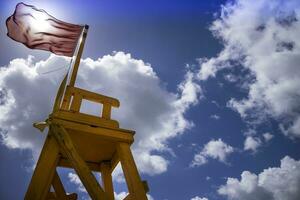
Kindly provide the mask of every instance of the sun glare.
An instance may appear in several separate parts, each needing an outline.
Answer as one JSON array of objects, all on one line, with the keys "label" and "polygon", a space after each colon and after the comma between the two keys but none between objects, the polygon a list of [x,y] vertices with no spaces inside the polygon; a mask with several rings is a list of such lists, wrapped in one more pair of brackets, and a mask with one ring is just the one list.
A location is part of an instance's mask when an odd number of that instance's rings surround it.
[{"label": "sun glare", "polygon": [[30,18],[29,24],[30,22],[30,27],[32,27],[34,31],[38,31],[39,33],[39,31],[43,32],[48,31],[51,27],[51,25],[49,21],[48,22],[49,16],[47,14],[43,13],[34,13],[33,16],[33,18]]}]

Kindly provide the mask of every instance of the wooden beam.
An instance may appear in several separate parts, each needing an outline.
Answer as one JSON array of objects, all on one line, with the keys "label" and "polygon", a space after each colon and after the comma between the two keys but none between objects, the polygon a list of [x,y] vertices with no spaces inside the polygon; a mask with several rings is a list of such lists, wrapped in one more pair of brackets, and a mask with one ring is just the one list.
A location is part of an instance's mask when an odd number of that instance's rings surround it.
[{"label": "wooden beam", "polygon": [[111,128],[119,128],[119,124],[117,121],[113,120],[107,120],[103,118],[92,115],[76,112],[61,110],[60,111],[53,113],[52,116],[62,119],[67,119],[65,120],[73,121],[79,123],[96,126]]},{"label": "wooden beam", "polygon": [[55,169],[54,177],[53,175],[52,185],[53,187],[57,198],[63,200],[67,199],[67,197],[66,192],[62,183],[56,170]]},{"label": "wooden beam", "polygon": [[105,104],[105,103],[110,105],[113,107],[119,107],[120,105],[120,103],[118,99],[111,97],[100,94],[86,90],[76,87],[74,87],[68,86],[68,91],[71,95],[75,95],[79,94],[84,99],[91,101],[100,103]]},{"label": "wooden beam", "polygon": [[134,161],[134,159],[130,149],[130,145],[127,143],[119,143],[117,149],[121,163],[121,164],[125,178],[130,196],[133,200],[147,200],[147,198],[145,190]]},{"label": "wooden beam", "polygon": [[127,130],[123,129],[114,129],[102,127],[93,127],[89,125],[77,123],[65,120],[60,119],[53,115],[49,118],[51,118],[52,123],[58,124],[63,126],[68,129],[76,131],[80,131],[84,133],[93,134],[97,135],[103,139],[105,140],[119,142],[124,142],[133,143],[134,139],[133,137],[134,133],[134,131]]},{"label": "wooden beam", "polygon": [[[59,159],[58,166],[60,167],[73,168],[73,167],[68,159],[60,157],[62,158]],[[86,162],[85,160],[86,165],[88,166],[91,171],[95,171],[100,172],[100,163],[90,162]]]},{"label": "wooden beam", "polygon": [[108,199],[106,200],[114,200],[114,192],[112,179],[111,170],[110,162],[105,162],[101,163],[101,175],[103,186],[104,186],[104,190],[107,195]]},{"label": "wooden beam", "polygon": [[[63,200],[61,199],[56,197],[56,194],[53,192],[48,192],[46,199],[47,200]],[[69,194],[66,196],[66,200],[77,200],[78,196],[76,193],[71,193],[73,194]]]},{"label": "wooden beam", "polygon": [[81,97],[78,93],[77,95],[74,95],[72,101],[71,105],[70,110],[74,112],[80,112],[80,109],[82,101],[82,95]]},{"label": "wooden beam", "polygon": [[53,136],[51,136],[51,130],[50,130],[46,139],[34,172],[30,183],[24,199],[27,200],[39,200],[44,199],[46,198],[49,191],[52,180],[59,157],[59,146]]},{"label": "wooden beam", "polygon": [[47,200],[55,200],[56,198],[56,194],[53,192],[48,192],[46,199]]},{"label": "wooden beam", "polygon": [[71,193],[73,194],[68,194],[67,197],[68,200],[77,200],[78,196],[76,193]]},{"label": "wooden beam", "polygon": [[65,89],[66,89],[66,84],[68,76],[68,73],[67,73],[61,83],[58,90],[55,100],[53,108],[53,112],[58,111],[60,108],[62,101]]},{"label": "wooden beam", "polygon": [[119,162],[120,161],[117,151],[113,154],[111,161],[110,160],[111,166],[111,174]]},{"label": "wooden beam", "polygon": [[103,103],[102,114],[102,118],[107,119],[105,120],[110,120],[111,118],[111,105],[106,103],[104,105]]},{"label": "wooden beam", "polygon": [[132,200],[131,195],[129,194],[122,200]]},{"label": "wooden beam", "polygon": [[81,158],[72,142],[71,138],[68,133],[64,128],[60,126],[55,124],[50,124],[53,129],[53,134],[55,137],[63,153],[68,159],[71,163],[90,196],[93,200],[100,200],[107,199],[107,195],[106,194],[101,187],[82,158]]},{"label": "wooden beam", "polygon": [[147,193],[148,193],[150,189],[149,190],[148,182],[145,180],[142,181],[146,194]]},{"label": "wooden beam", "polygon": [[76,79],[79,66],[81,57],[82,55],[85,42],[87,36],[88,28],[89,28],[88,25],[85,25],[84,30],[83,28],[83,33],[80,43],[79,49],[77,54],[76,57],[72,72],[69,85],[72,86],[76,85],[75,84]]}]

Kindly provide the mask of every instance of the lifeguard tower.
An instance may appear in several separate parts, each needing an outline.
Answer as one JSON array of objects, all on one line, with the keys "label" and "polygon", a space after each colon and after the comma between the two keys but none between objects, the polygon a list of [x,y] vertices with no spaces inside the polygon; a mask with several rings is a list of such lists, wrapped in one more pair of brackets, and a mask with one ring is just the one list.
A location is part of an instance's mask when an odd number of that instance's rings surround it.
[{"label": "lifeguard tower", "polygon": [[[148,191],[147,183],[142,181],[140,177],[131,152],[130,147],[134,140],[134,131],[119,128],[119,123],[115,120],[111,119],[111,109],[119,107],[120,103],[117,99],[92,92],[75,87],[75,83],[78,69],[88,29],[88,26],[85,26],[73,68],[65,77],[60,86],[57,94],[53,110],[48,119],[44,122],[35,123],[34,126],[42,131],[48,126],[49,131],[25,196],[25,200],[59,199],[77,199],[77,194],[67,194],[56,170],[57,167],[63,167],[72,168],[75,170],[90,196],[94,200],[114,200],[114,192],[112,178],[112,173],[117,164],[121,163],[122,168],[128,188],[129,193],[125,199],[128,200],[147,200],[146,192]],[[102,112],[99,117],[79,112],[83,99],[97,103],[102,104]],[[102,186],[97,181],[92,172],[101,172]],[[54,190],[51,190],[51,185]]]}]

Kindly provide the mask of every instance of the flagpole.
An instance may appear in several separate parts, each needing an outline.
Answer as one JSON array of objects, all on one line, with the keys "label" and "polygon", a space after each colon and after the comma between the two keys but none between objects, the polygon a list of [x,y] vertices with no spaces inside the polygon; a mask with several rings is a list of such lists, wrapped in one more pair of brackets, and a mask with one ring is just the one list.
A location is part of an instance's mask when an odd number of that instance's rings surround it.
[{"label": "flagpole", "polygon": [[[80,37],[79,45],[80,45],[78,50],[74,53],[76,53],[75,62],[73,68],[72,67],[72,61],[71,63],[70,70],[72,70],[71,73],[71,77],[69,80],[69,75],[70,71],[67,72],[66,76],[62,82],[57,95],[53,111],[56,111],[60,109],[60,108],[65,109],[67,109],[71,99],[71,96],[65,94],[67,87],[74,87],[80,62],[81,57],[82,55],[85,42],[86,39],[89,26],[87,25],[85,25],[83,31],[81,39]],[[62,101],[61,103],[61,99],[63,99]]]},{"label": "flagpole", "polygon": [[76,56],[74,65],[72,69],[70,81],[68,85],[72,87],[74,87],[77,76],[79,66],[81,57],[83,52],[84,46],[88,31],[89,27],[90,26],[86,25],[84,27],[83,34],[81,38],[80,45]]}]

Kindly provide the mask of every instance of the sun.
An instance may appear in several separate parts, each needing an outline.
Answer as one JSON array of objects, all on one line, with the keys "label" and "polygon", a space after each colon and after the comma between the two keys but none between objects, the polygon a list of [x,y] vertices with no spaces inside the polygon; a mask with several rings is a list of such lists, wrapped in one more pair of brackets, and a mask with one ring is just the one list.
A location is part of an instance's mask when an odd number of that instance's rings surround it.
[{"label": "sun", "polygon": [[50,28],[51,30],[51,21],[49,21],[49,17],[48,15],[44,13],[36,12],[37,13],[33,13],[31,18],[29,18],[29,22],[30,26],[33,30],[33,31],[38,32],[45,32],[49,31]]}]

